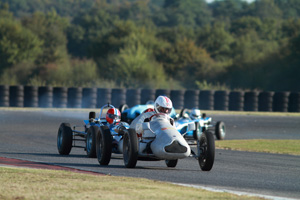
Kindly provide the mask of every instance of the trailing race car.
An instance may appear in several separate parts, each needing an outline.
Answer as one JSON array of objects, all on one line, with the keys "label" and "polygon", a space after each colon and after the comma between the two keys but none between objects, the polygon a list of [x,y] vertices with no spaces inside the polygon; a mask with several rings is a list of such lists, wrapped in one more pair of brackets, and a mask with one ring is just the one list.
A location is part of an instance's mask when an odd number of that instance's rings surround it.
[{"label": "trailing race car", "polygon": [[202,114],[202,117],[199,109],[192,109],[191,112],[187,109],[182,109],[179,115],[180,116],[176,118],[175,123],[177,129],[181,134],[185,133],[186,128],[188,124],[192,122],[195,123],[195,130],[187,132],[184,136],[186,139],[193,140],[197,140],[203,132],[207,131],[211,131],[215,133],[215,135],[218,140],[222,140],[225,139],[226,134],[226,130],[225,123],[221,121],[216,122],[215,126],[214,124],[213,126],[212,118],[211,117],[207,117],[205,113]]},{"label": "trailing race car", "polygon": [[[61,155],[68,155],[71,151],[72,147],[80,148],[84,148],[86,152],[88,157],[93,158],[97,157],[97,151],[101,151],[96,146],[97,137],[105,137],[107,142],[105,145],[108,147],[109,151],[107,155],[112,153],[110,152],[120,153],[118,149],[118,143],[121,138],[120,134],[123,130],[129,128],[129,124],[125,122],[121,122],[116,115],[112,115],[113,119],[115,116],[115,119],[109,123],[106,117],[102,117],[102,113],[104,108],[112,109],[119,113],[119,117],[120,119],[120,112],[117,111],[113,105],[107,104],[102,107],[100,111],[99,117],[97,119],[95,112],[89,112],[89,120],[84,120],[84,126],[74,126],[72,129],[69,123],[62,123],[59,128],[58,132],[57,141],[57,146],[58,150]],[[101,163],[106,163],[110,161],[110,156],[105,158],[101,158]],[[80,131],[77,128],[84,129]],[[81,144],[84,143],[84,145]]]},{"label": "trailing race car", "polygon": [[[130,123],[137,117],[146,110],[150,108],[154,109],[154,102],[152,101],[147,101],[146,104],[142,104],[133,106],[134,107],[129,108],[127,104],[124,104],[119,107],[119,109],[121,113],[121,121],[124,121]],[[174,108],[173,108],[171,112],[171,117],[176,117],[176,112]]]}]

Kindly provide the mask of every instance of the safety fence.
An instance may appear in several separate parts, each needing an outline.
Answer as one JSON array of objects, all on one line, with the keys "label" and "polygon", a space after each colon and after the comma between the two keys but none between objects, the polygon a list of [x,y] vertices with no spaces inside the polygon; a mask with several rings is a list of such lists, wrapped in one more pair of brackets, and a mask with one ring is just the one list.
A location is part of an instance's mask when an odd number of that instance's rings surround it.
[{"label": "safety fence", "polygon": [[99,108],[105,104],[110,103],[117,107],[125,103],[130,107],[139,104],[144,104],[150,100],[154,101],[157,96],[162,95],[170,97],[173,103],[174,109],[193,108],[197,108],[205,110],[253,111],[300,112],[300,92],[278,92],[264,91],[260,92],[256,91],[233,91],[193,90],[177,90],[155,89],[114,89],[106,88],[56,87],[16,86],[0,85],[0,107],[32,107],[55,108]]}]

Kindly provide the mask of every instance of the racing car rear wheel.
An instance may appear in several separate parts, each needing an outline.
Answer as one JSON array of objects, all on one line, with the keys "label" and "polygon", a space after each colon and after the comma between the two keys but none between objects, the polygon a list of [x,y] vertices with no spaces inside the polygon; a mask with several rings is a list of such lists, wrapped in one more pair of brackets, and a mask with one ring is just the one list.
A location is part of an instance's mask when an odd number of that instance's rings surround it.
[{"label": "racing car rear wheel", "polygon": [[222,140],[225,139],[226,131],[225,123],[221,121],[218,121],[216,124],[215,129],[215,133],[216,137],[218,140]]},{"label": "racing car rear wheel", "polygon": [[88,157],[91,158],[96,158],[96,136],[98,129],[97,131],[94,127],[93,129],[94,126],[93,126],[89,128],[87,132],[86,141],[86,152]]},{"label": "racing car rear wheel", "polygon": [[169,167],[176,167],[178,160],[179,159],[174,159],[176,160],[165,160],[165,162],[168,168]]},{"label": "racing car rear wheel", "polygon": [[111,157],[112,147],[112,139],[110,131],[108,127],[106,126],[101,126],[100,128],[97,126],[93,126],[89,128],[91,129],[92,128],[98,130],[94,132],[98,133],[96,135],[96,153],[98,161],[100,165],[108,165],[110,161]]},{"label": "racing car rear wheel", "polygon": [[206,132],[202,133],[200,138],[197,142],[198,156],[198,160],[200,167],[203,171],[210,171],[212,168],[214,163],[215,151],[215,144],[214,137],[212,133],[208,131],[204,131]]},{"label": "racing car rear wheel", "polygon": [[134,129],[127,129],[129,130],[125,132],[123,142],[123,155],[124,163],[126,168],[133,168],[136,166],[138,155],[138,138],[136,133]]},{"label": "racing car rear wheel", "polygon": [[72,130],[69,123],[62,123],[59,128],[57,138],[57,149],[58,147],[59,154],[64,155],[69,155],[70,152],[72,148],[72,143],[73,135]]}]

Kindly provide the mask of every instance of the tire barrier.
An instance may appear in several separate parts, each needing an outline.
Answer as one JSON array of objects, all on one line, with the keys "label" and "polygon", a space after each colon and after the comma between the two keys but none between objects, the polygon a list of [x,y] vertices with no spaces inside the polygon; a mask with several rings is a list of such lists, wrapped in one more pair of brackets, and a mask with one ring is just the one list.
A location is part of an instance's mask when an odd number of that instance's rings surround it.
[{"label": "tire barrier", "polygon": [[38,87],[36,86],[25,86],[24,89],[24,107],[37,107],[39,106],[38,101],[39,103],[38,94]]},{"label": "tire barrier", "polygon": [[67,107],[68,99],[68,88],[66,87],[54,87],[53,90],[53,107],[58,108],[65,108]]},{"label": "tire barrier", "polygon": [[44,87],[39,87],[38,90],[39,103],[39,107],[49,108],[53,107],[53,87],[47,86],[42,86]]},{"label": "tire barrier", "polygon": [[155,101],[156,90],[154,89],[142,89],[141,92],[141,104],[146,104],[146,102],[151,101]]},{"label": "tire barrier", "polygon": [[289,97],[288,111],[291,112],[300,112],[300,92],[292,92]]},{"label": "tire barrier", "polygon": [[9,89],[9,103],[10,107],[24,107],[24,86],[19,85],[17,86],[10,86]]},{"label": "tire barrier", "polygon": [[184,94],[184,108],[192,109],[193,108],[199,108],[199,95],[200,91],[198,90],[186,90]]},{"label": "tire barrier", "polygon": [[172,90],[170,93],[170,97],[173,103],[173,107],[176,109],[183,109],[184,107],[184,96],[185,90]]},{"label": "tire barrier", "polygon": [[202,90],[204,91],[200,91],[199,98],[199,108],[205,110],[214,110],[214,95],[215,91],[211,90]]},{"label": "tire barrier", "polygon": [[0,107],[9,107],[9,88],[11,88],[7,85],[0,85]]},{"label": "tire barrier", "polygon": [[273,100],[274,92],[270,92],[272,91],[268,92],[260,92],[258,96],[258,111],[266,111],[270,112],[273,111]]},{"label": "tire barrier", "polygon": [[130,107],[132,107],[141,103],[141,89],[127,89],[126,98],[126,104]]},{"label": "tire barrier", "polygon": [[112,94],[111,99],[112,103],[111,101],[112,105],[113,105],[117,108],[121,107],[119,106],[126,103],[126,93],[127,89],[112,89]]},{"label": "tire barrier", "polygon": [[214,110],[228,110],[229,104],[229,91],[215,91],[214,98]]},{"label": "tire barrier", "polygon": [[70,108],[81,108],[82,100],[82,88],[80,87],[70,87],[72,88],[68,88],[68,95],[67,99],[68,99],[67,103],[67,107]]},{"label": "tire barrier", "polygon": [[249,91],[251,92],[245,92],[244,101],[244,111],[258,111],[258,92],[254,91]]},{"label": "tire barrier", "polygon": [[82,95],[83,95],[82,98],[82,106],[80,107],[85,108],[96,108],[97,100],[97,88],[83,88]]},{"label": "tire barrier", "polygon": [[97,101],[96,106],[97,108],[101,108],[104,105],[108,103],[111,103],[112,89],[108,88],[98,88],[97,91]]},{"label": "tire barrier", "polygon": [[170,93],[171,91],[167,89],[157,89],[155,93],[155,99],[159,96],[166,96],[170,98]]},{"label": "tire barrier", "polygon": [[229,93],[229,110],[234,111],[243,111],[244,107],[244,94],[246,94],[242,91],[233,91]]},{"label": "tire barrier", "polygon": [[287,112],[288,110],[288,104],[289,96],[290,92],[275,92],[274,96],[273,97],[273,111],[282,112]]}]

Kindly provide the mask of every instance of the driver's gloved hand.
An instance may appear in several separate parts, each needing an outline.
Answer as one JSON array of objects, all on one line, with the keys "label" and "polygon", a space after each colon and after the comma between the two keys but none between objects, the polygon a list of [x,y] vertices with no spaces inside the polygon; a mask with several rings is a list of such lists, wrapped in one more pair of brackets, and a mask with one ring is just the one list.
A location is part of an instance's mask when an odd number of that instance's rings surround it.
[{"label": "driver's gloved hand", "polygon": [[147,118],[143,121],[146,122],[150,122],[150,120],[151,119]]}]

